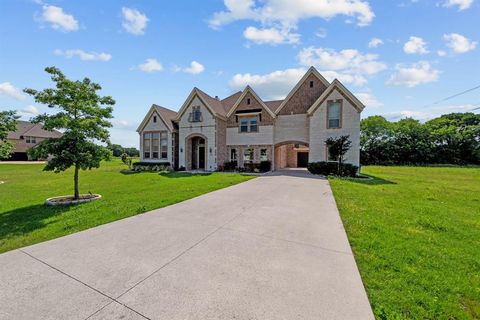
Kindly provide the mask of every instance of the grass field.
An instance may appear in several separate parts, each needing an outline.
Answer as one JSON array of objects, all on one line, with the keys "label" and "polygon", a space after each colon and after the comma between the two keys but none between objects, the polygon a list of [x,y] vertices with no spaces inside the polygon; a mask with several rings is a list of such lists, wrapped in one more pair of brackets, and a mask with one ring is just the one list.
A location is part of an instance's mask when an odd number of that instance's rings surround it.
[{"label": "grass field", "polygon": [[80,193],[100,193],[104,198],[95,202],[66,207],[46,207],[43,202],[49,197],[73,193],[73,170],[57,174],[42,171],[44,164],[0,164],[0,181],[5,181],[0,187],[0,252],[6,251],[58,237],[175,203],[215,190],[236,184],[253,178],[236,174],[215,173],[207,175],[192,175],[185,173],[173,173],[163,175],[156,173],[121,174],[121,170],[127,168],[118,160],[102,163],[102,168],[80,172]]},{"label": "grass field", "polygon": [[372,181],[357,181],[334,178],[330,180],[371,304],[378,319],[480,319],[480,168],[390,167],[365,167],[362,172],[377,178]]}]

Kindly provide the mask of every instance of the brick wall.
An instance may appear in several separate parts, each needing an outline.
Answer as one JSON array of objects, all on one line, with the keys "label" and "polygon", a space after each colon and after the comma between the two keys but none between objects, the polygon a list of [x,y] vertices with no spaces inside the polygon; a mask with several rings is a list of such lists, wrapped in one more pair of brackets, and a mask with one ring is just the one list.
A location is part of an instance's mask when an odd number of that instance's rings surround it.
[{"label": "brick wall", "polygon": [[[283,115],[298,114],[306,113],[307,111],[326,89],[326,87],[315,75],[311,74],[301,85],[299,88],[289,100],[279,113],[279,115]],[[310,88],[310,82],[313,81],[313,88]]]}]

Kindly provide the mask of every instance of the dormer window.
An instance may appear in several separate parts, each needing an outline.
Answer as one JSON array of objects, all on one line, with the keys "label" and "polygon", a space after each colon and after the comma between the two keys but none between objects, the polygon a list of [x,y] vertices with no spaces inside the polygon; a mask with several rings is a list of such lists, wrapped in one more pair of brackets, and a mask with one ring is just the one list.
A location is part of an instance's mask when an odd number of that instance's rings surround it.
[{"label": "dormer window", "polygon": [[157,121],[157,116],[153,116],[153,122],[156,123]]},{"label": "dormer window", "polygon": [[192,106],[192,111],[189,116],[189,122],[201,122],[202,120],[202,114],[200,108],[200,106],[194,106],[193,108]]}]

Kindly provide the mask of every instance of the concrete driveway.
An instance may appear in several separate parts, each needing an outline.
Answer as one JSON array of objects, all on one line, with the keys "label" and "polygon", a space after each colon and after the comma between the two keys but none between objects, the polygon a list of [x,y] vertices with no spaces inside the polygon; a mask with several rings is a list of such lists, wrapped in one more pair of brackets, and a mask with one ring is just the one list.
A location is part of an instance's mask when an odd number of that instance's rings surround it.
[{"label": "concrete driveway", "polygon": [[167,207],[61,238],[13,251],[0,255],[0,319],[287,319],[373,319],[372,312],[329,186],[327,181],[298,170],[278,172]]}]

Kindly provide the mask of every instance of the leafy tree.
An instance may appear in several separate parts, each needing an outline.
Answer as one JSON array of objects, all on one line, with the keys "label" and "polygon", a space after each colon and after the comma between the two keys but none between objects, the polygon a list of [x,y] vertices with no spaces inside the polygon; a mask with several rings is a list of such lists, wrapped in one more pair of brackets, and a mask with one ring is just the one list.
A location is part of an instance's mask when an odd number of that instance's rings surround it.
[{"label": "leafy tree", "polygon": [[426,122],[426,126],[431,133],[436,153],[438,157],[438,162],[443,163],[454,163],[458,164],[467,163],[480,163],[480,114],[468,113],[451,113]]},{"label": "leafy tree", "polygon": [[117,144],[111,144],[109,143],[107,147],[109,149],[112,151],[113,156],[118,157],[119,157],[124,153],[124,149],[121,145]]},{"label": "leafy tree", "polygon": [[123,153],[121,156],[121,159],[124,164],[128,166],[129,169],[131,169],[133,160],[132,159],[127,153]]},{"label": "leafy tree", "polygon": [[15,111],[0,111],[0,159],[5,159],[9,157],[12,152],[14,147],[12,143],[7,140],[8,132],[16,130],[16,126],[17,124],[16,119],[18,119],[18,116],[16,116]]},{"label": "leafy tree", "polygon": [[361,163],[372,164],[386,164],[390,159],[393,135],[393,131],[392,124],[383,117],[381,116],[371,116],[362,120],[360,124],[360,135]]},{"label": "leafy tree", "polygon": [[133,147],[128,147],[130,148],[124,148],[124,152],[128,154],[131,157],[139,157],[139,150]]},{"label": "leafy tree", "polygon": [[399,164],[421,164],[430,163],[433,157],[432,152],[433,143],[432,145],[430,134],[427,128],[417,120],[410,118],[406,118],[392,124],[393,131],[392,144],[390,148],[391,153],[390,155],[395,162]]},{"label": "leafy tree", "polygon": [[352,143],[349,139],[349,135],[345,135],[337,138],[329,137],[325,142],[330,156],[338,161],[337,174],[341,175],[340,169],[344,160],[344,157],[350,148]]},{"label": "leafy tree", "polygon": [[47,130],[59,130],[63,132],[62,137],[43,140],[38,145],[31,149],[32,156],[42,158],[51,157],[43,170],[58,172],[64,171],[72,166],[74,167],[74,199],[79,199],[78,175],[80,169],[84,170],[99,167],[101,160],[108,159],[112,153],[106,148],[95,143],[98,142],[107,143],[109,136],[108,128],[112,126],[108,119],[112,118],[113,106],[116,102],[109,96],[101,96],[96,92],[101,90],[101,86],[93,82],[88,78],[74,81],[69,79],[58,69],[54,67],[49,67],[44,70],[51,75],[51,79],[55,84],[55,88],[49,88],[39,91],[28,88],[24,90],[27,94],[32,95],[37,103],[47,104],[50,108],[60,110],[52,115],[45,114],[35,117],[32,121],[36,123],[43,123],[43,127]]}]

